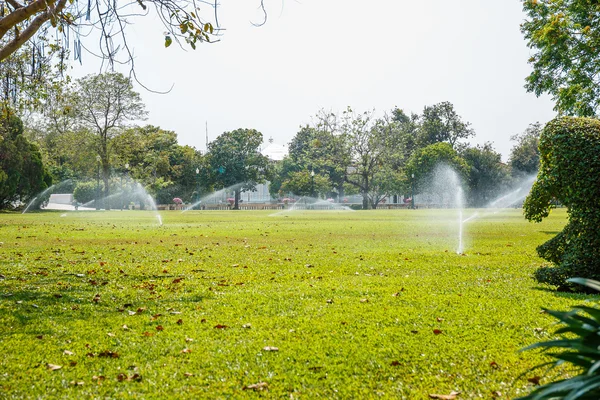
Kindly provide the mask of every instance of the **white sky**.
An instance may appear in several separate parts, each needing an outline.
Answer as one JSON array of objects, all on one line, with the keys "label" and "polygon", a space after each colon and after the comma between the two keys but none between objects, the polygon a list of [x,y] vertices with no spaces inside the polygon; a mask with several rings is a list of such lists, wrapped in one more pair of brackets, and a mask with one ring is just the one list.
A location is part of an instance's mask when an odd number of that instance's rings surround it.
[{"label": "white sky", "polygon": [[[470,121],[477,135],[471,144],[491,141],[506,161],[512,146],[509,137],[524,131],[530,123],[538,121],[545,123],[554,117],[553,104],[548,97],[537,98],[524,90],[524,79],[532,69],[526,62],[531,54],[518,28],[524,17],[520,1],[458,0],[264,0],[269,14],[266,25],[256,28],[250,22],[262,20],[257,7],[259,0],[222,0],[218,21],[226,30],[220,42],[215,44],[201,44],[196,51],[184,51],[174,44],[168,49],[164,48],[164,28],[150,18],[138,19],[128,29],[130,43],[135,50],[137,75],[143,83],[155,90],[165,90],[174,85],[170,94],[160,95],[139,89],[150,113],[147,123],[177,132],[180,143],[205,150],[205,121],[208,121],[209,141],[224,132],[239,128],[254,128],[262,132],[266,143],[269,137],[282,144],[290,141],[300,126],[308,123],[320,108],[340,112],[348,106],[359,112],[374,109],[380,115],[396,106],[408,112],[421,113],[424,106],[450,100],[463,120]],[[73,63],[75,76],[97,70],[97,64],[91,56],[83,54],[83,67]],[[205,13],[212,14],[212,9],[206,6]]]}]

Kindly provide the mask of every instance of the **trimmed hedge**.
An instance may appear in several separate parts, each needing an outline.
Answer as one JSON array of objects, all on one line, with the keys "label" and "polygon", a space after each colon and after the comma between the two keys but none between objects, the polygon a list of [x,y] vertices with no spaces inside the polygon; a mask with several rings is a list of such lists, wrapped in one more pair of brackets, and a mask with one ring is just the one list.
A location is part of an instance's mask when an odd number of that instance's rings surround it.
[{"label": "trimmed hedge", "polygon": [[600,120],[587,118],[561,117],[548,123],[542,132],[539,145],[541,161],[537,180],[524,204],[525,217],[531,221],[538,222],[548,215],[552,207],[551,200],[556,199],[568,208],[569,222],[561,233],[537,248],[538,254],[555,265],[551,267],[543,267],[536,271],[535,277],[538,281],[556,285],[560,289],[577,290],[566,282],[567,278],[579,277],[600,280]]}]

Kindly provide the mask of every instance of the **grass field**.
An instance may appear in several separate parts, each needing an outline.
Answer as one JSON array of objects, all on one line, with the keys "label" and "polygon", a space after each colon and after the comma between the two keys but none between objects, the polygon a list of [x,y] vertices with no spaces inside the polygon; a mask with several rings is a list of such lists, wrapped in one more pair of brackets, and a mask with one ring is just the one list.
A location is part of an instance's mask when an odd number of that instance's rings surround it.
[{"label": "grass field", "polygon": [[565,210],[556,210],[541,224],[526,223],[519,209],[483,215],[465,225],[465,254],[458,256],[455,211],[402,210],[394,211],[336,212],[318,211],[274,214],[267,212],[163,212],[161,227],[150,211],[0,214],[0,398],[394,398],[423,399],[430,395],[461,391],[459,398],[511,398],[530,390],[528,379],[543,372],[525,372],[545,360],[536,352],[517,352],[522,347],[553,336],[554,321],[539,308],[566,309],[588,297],[554,292],[533,282],[530,274],[544,262],[536,256],[535,248],[561,230],[567,220]]}]

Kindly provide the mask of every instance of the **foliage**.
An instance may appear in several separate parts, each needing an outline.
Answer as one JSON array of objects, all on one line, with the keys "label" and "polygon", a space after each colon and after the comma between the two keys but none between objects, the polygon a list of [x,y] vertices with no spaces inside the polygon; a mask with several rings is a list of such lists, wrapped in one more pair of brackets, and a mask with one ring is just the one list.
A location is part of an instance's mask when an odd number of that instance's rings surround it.
[{"label": "foliage", "polygon": [[448,102],[444,102],[425,107],[421,119],[421,131],[419,137],[419,144],[421,148],[433,144],[443,142],[449,143],[456,150],[460,140],[468,139],[470,137],[474,136],[474,131],[470,127],[470,123],[464,122],[456,112],[452,103]]},{"label": "foliage", "polygon": [[284,193],[292,193],[300,196],[319,197],[319,195],[328,195],[331,185],[328,175],[315,174],[314,177],[311,173],[312,171],[303,170],[301,171],[291,173],[288,179],[282,185],[280,190]]},{"label": "foliage", "polygon": [[522,133],[511,137],[511,140],[516,142],[511,151],[509,158],[509,164],[511,168],[512,175],[516,177],[527,175],[537,174],[539,167],[539,161],[540,157],[539,150],[539,139],[542,128],[541,123],[537,122],[532,124]]},{"label": "foliage", "polygon": [[[135,16],[153,15],[159,19],[165,30],[165,47],[169,47],[173,41],[184,42],[195,49],[197,43],[210,41],[216,34],[213,24],[202,17],[196,3],[184,0],[148,0],[132,3],[130,7],[119,7],[115,2],[107,0],[92,2],[82,2],[63,0],[49,2],[42,0],[33,0],[26,3],[11,0],[5,2],[2,8],[2,17],[0,21],[0,62],[4,60],[27,43],[31,39],[39,35],[44,36],[52,26],[61,34],[54,45],[64,52],[69,48],[67,43],[69,30],[79,40],[89,36],[95,38],[99,35],[98,48],[91,52],[110,61],[110,65],[116,62],[133,64],[133,56],[127,44],[126,35],[126,28]],[[117,57],[119,50],[126,53],[126,58],[122,60]],[[65,31],[64,40],[60,38]],[[82,33],[78,28],[83,27]]]},{"label": "foliage", "polygon": [[218,185],[224,187],[234,186],[235,196],[233,209],[238,209],[240,195],[241,191],[249,191],[254,190],[257,184],[264,182],[269,173],[269,160],[258,151],[263,140],[262,134],[254,129],[238,129],[233,131],[223,133],[208,145],[208,164],[211,170],[214,182]]},{"label": "foliage", "polygon": [[410,187],[414,179],[414,187],[416,192],[420,192],[431,180],[431,176],[438,165],[445,164],[453,168],[462,178],[466,178],[469,171],[469,167],[467,163],[449,143],[443,143],[439,142],[416,150],[407,163],[405,169],[405,183],[406,187]]},{"label": "foliage", "polygon": [[47,188],[52,182],[42,163],[42,158],[38,148],[27,140],[23,134],[23,122],[9,110],[5,110],[4,114],[0,114],[0,209],[12,208],[20,202],[26,202],[40,192]]},{"label": "foliage", "polygon": [[98,194],[103,188],[103,184],[101,181],[99,184],[95,181],[88,181],[84,182],[78,182],[73,192],[73,196],[76,201],[82,204],[90,202],[97,199]]},{"label": "foliage", "polygon": [[559,1],[539,0],[524,0],[523,9],[528,18],[521,26],[521,30],[528,42],[528,46],[536,51],[529,61],[534,70],[527,78],[526,89],[538,95],[549,93],[556,103],[555,110],[562,114],[582,116],[596,116],[600,102],[600,65],[598,61],[598,43],[600,43],[600,9],[595,1],[585,0],[565,0]]},{"label": "foliage", "polygon": [[[96,134],[95,149],[100,159],[102,178],[104,182],[104,197],[108,199],[110,192],[109,180],[110,176],[111,141],[124,126],[129,121],[144,120],[146,115],[145,107],[139,94],[134,90],[130,79],[119,73],[106,73],[97,75],[93,74],[77,80],[76,91],[74,98],[74,108],[76,117],[82,125]],[[110,204],[105,204],[106,208],[110,208]]]},{"label": "foliage", "polygon": [[344,113],[341,129],[349,148],[351,160],[351,164],[347,167],[346,182],[356,187],[363,198],[363,209],[376,208],[379,202],[385,197],[400,190],[399,180],[395,179],[397,171],[403,160],[403,148],[405,136],[397,123],[393,122],[389,117],[373,120],[371,113],[356,114],[349,108]]},{"label": "foliage", "polygon": [[[558,380],[538,387],[530,394],[519,400],[546,400],[557,399],[592,400],[600,398],[600,309],[585,304],[572,307],[571,311],[563,312],[544,309],[544,311],[565,324],[554,333],[561,336],[559,339],[537,343],[526,348],[525,350],[540,348],[547,354],[556,360],[553,366],[557,367],[566,363],[572,365],[579,373],[574,376]],[[600,290],[600,282],[579,278],[569,279],[570,282],[582,284],[596,290]]]},{"label": "foliage", "polygon": [[288,163],[281,171],[286,174],[282,177],[283,181],[290,179],[289,172],[296,172],[301,170],[312,171],[320,175],[326,175],[330,185],[329,189],[322,188],[319,192],[326,193],[336,190],[338,198],[344,196],[344,185],[347,167],[350,159],[348,145],[344,137],[340,134],[336,115],[322,110],[317,113],[315,126],[303,126],[290,142],[289,153],[290,160],[296,167],[291,171],[286,168],[292,165]]},{"label": "foliage", "polygon": [[541,162],[539,174],[524,204],[525,217],[531,221],[538,222],[549,215],[553,199],[557,200],[568,208],[569,222],[561,233],[538,248],[539,255],[557,265],[543,268],[536,275],[538,280],[558,286],[562,289],[567,289],[565,278],[576,277],[600,279],[600,235],[598,231],[600,224],[600,210],[598,201],[600,190],[597,179],[600,174],[600,121],[586,118],[561,117],[549,122],[542,131],[539,148],[541,157]]},{"label": "foliage", "polygon": [[467,180],[469,188],[469,205],[475,207],[484,207],[500,195],[501,191],[506,188],[509,182],[510,176],[507,168],[501,161],[501,154],[495,151],[490,143],[486,143],[482,146],[472,147],[464,150],[461,155],[469,167],[468,178]]},{"label": "foliage", "polygon": [[[164,224],[158,227],[154,211],[73,212],[60,219],[60,213],[1,214],[0,270],[3,299],[0,303],[0,323],[4,328],[0,342],[0,384],[4,398],[165,398],[255,398],[422,399],[433,393],[463,392],[458,399],[488,399],[498,390],[505,399],[529,393],[528,375],[519,374],[548,359],[532,351],[526,358],[516,350],[547,337],[551,316],[539,313],[539,308],[566,309],[581,302],[583,295],[560,296],[533,288],[528,277],[540,260],[533,250],[549,231],[560,230],[566,220],[565,210],[558,210],[540,226],[529,224],[513,209],[465,224],[472,246],[466,249],[468,256],[456,256],[455,210],[384,210],[347,213],[325,212],[301,212],[269,217],[273,212],[161,212]],[[264,381],[269,386],[259,393],[244,387]],[[60,365],[61,369],[49,370],[47,364]],[[265,351],[265,346],[277,347],[279,351]],[[136,373],[142,380],[130,380]]]}]

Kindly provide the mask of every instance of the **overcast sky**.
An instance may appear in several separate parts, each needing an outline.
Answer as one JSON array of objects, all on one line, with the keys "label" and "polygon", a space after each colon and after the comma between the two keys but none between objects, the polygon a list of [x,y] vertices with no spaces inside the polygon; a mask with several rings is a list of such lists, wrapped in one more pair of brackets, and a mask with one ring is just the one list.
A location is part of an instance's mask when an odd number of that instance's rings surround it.
[{"label": "overcast sky", "polygon": [[[149,113],[148,123],[177,132],[180,143],[205,150],[205,121],[208,125],[209,141],[224,132],[240,128],[253,128],[261,131],[266,142],[271,136],[277,144],[288,143],[302,125],[309,123],[320,108],[340,113],[348,106],[359,112],[374,109],[379,116],[397,106],[407,112],[421,113],[424,106],[449,100],[463,119],[470,122],[477,133],[471,144],[491,141],[506,161],[512,146],[510,137],[525,130],[529,124],[538,121],[545,123],[554,117],[553,104],[548,97],[537,98],[524,90],[524,80],[532,68],[526,63],[531,53],[519,30],[524,14],[519,0],[490,1],[486,0],[265,0],[269,18],[263,27],[254,27],[251,23],[262,21],[257,6],[260,0],[223,0],[219,10],[219,23],[226,30],[219,43],[200,45],[197,50],[183,51],[175,45],[164,49],[164,28],[150,18],[138,19],[128,29],[128,38],[135,52],[138,78],[154,90],[166,90],[175,85],[169,94],[157,95],[139,88]],[[81,75],[97,68],[94,59],[84,54],[83,67],[74,64],[74,75]],[[208,5],[203,12],[213,14]]]}]

